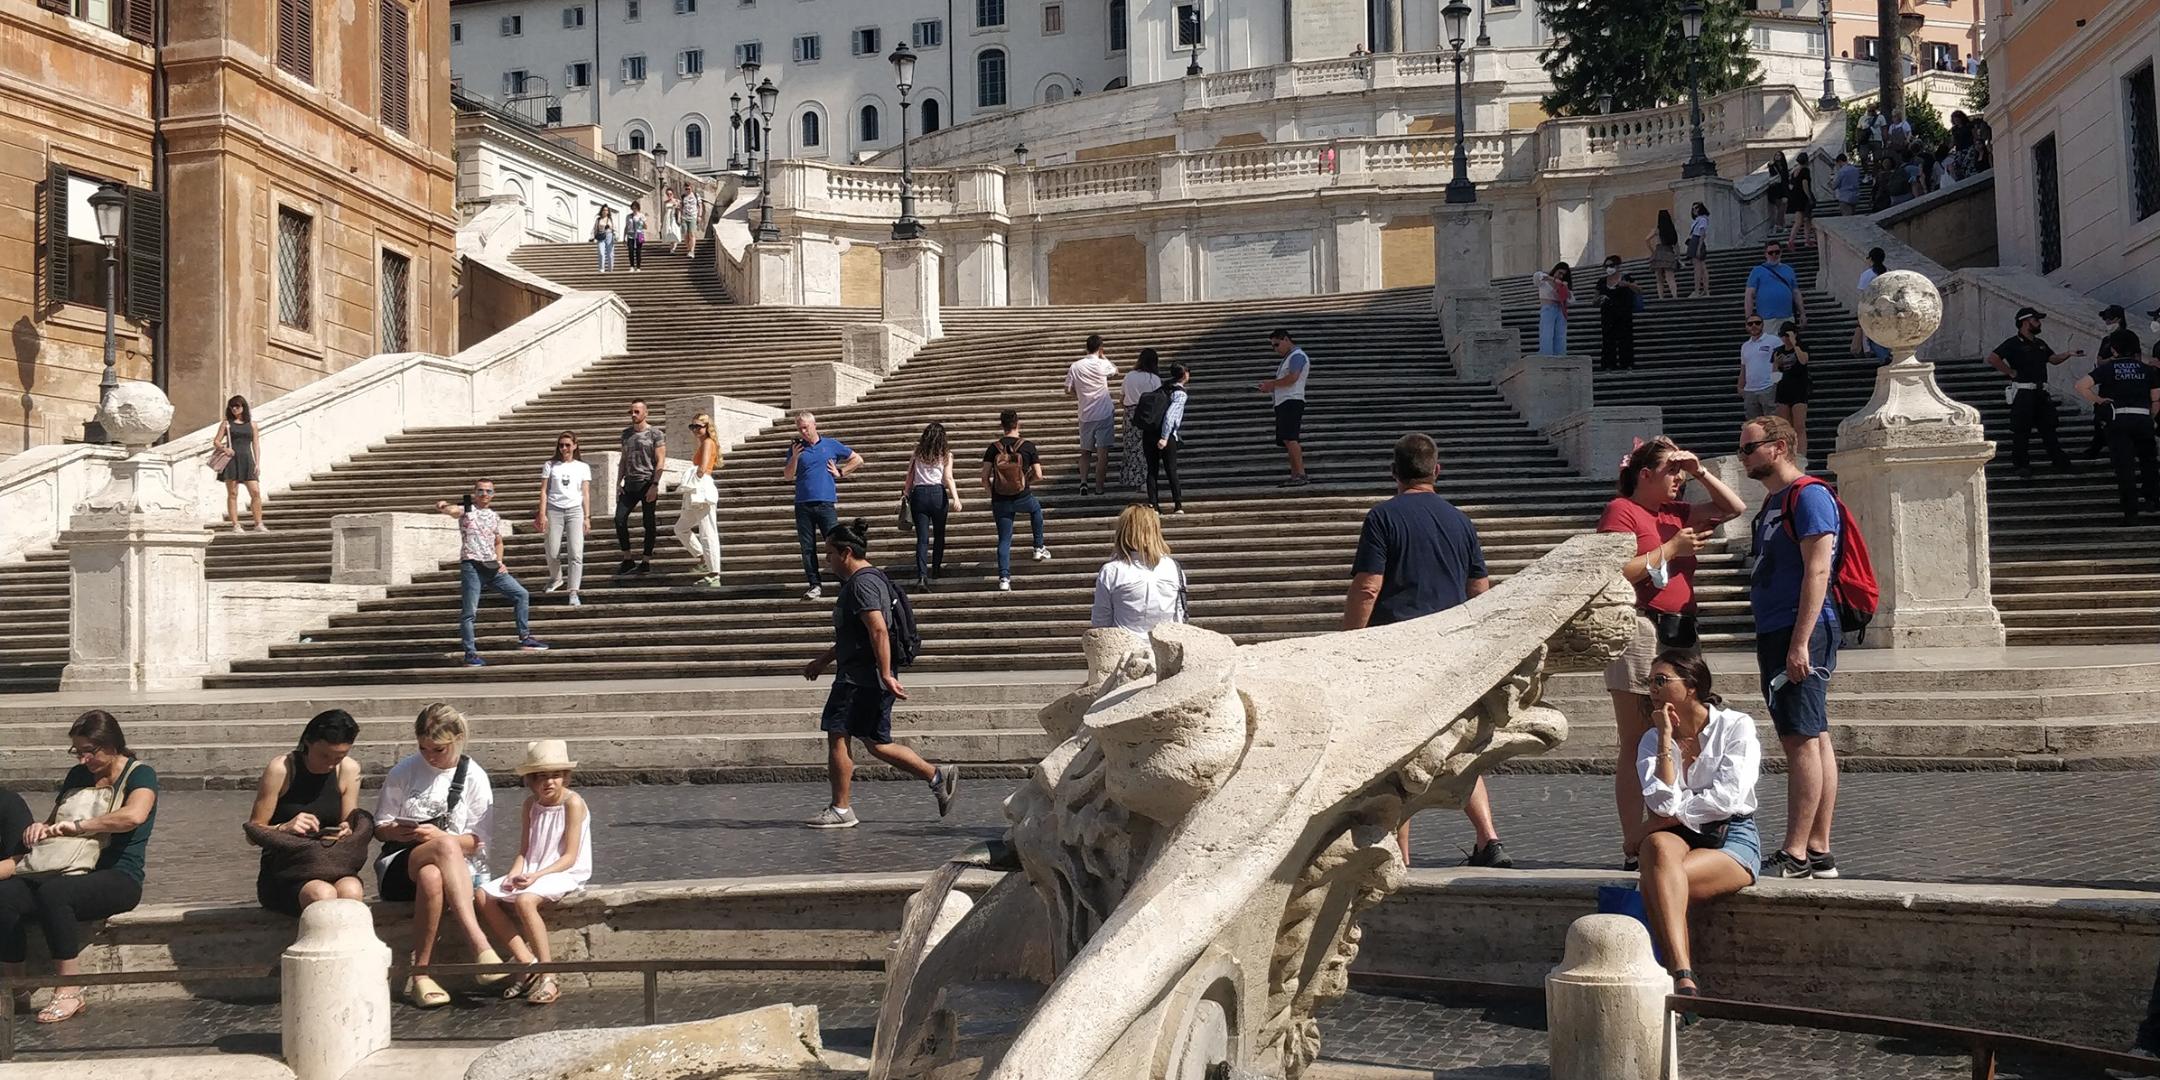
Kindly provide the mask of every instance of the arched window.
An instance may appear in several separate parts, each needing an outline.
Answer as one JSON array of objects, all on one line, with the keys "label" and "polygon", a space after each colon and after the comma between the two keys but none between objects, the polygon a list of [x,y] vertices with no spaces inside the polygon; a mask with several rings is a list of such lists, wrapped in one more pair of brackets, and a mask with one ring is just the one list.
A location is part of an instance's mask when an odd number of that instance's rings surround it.
[{"label": "arched window", "polygon": [[1044,89],[1043,99],[1045,103],[1054,103],[1062,101],[1066,95],[1065,87],[1060,83],[1053,83]]},{"label": "arched window", "polygon": [[859,111],[859,140],[865,144],[877,142],[881,137],[881,119],[879,111],[875,105],[864,104]]},{"label": "arched window", "polygon": [[942,125],[940,102],[933,98],[927,98],[923,101],[921,114],[922,118],[921,124],[923,133],[927,134],[939,130]]},{"label": "arched window", "polygon": [[1104,91],[1111,91],[1125,88],[1128,84],[1128,79],[1124,76],[1119,76],[1109,81],[1104,87]]},{"label": "arched window", "polygon": [[983,108],[1003,107],[1007,102],[1007,57],[1003,49],[992,48],[984,50],[977,58],[978,107]]},{"label": "arched window", "polygon": [[705,157],[703,126],[695,122],[686,125],[684,132],[684,155],[687,160],[698,160]]},{"label": "arched window", "polygon": [[801,117],[800,123],[801,135],[801,145],[806,148],[821,146],[821,125],[819,115],[815,112],[804,112]]},{"label": "arched window", "polygon": [[634,129],[629,134],[629,148],[634,151],[641,151],[647,149],[647,135],[642,129]]}]

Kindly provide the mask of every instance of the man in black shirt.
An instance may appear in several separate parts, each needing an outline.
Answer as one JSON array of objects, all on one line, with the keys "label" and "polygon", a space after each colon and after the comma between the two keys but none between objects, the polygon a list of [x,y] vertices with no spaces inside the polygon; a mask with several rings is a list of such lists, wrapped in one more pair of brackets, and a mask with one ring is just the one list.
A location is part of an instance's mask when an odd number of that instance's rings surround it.
[{"label": "man in black shirt", "polygon": [[2096,405],[2111,405],[2113,415],[2106,432],[2125,524],[2136,524],[2140,486],[2146,503],[2160,511],[2160,448],[2155,447],[2153,410],[2160,405],[2160,371],[2144,362],[2136,335],[2126,329],[2113,332],[2106,341],[2103,357],[2091,373],[2076,384],[2077,394]]},{"label": "man in black shirt", "polygon": [[2047,390],[2048,368],[2084,354],[2083,350],[2055,353],[2038,335],[2044,315],[2028,305],[2016,313],[2017,335],[2005,340],[1986,358],[1989,364],[2012,381],[2007,396],[2011,409],[2014,466],[2020,477],[2031,478],[2028,443],[2036,427],[2053,464],[2058,468],[2068,468],[2071,462],[2056,438],[2057,417],[2054,400]]},{"label": "man in black shirt", "polygon": [[836,665],[834,684],[820,720],[828,743],[828,777],[833,802],[805,824],[818,829],[853,829],[859,822],[850,805],[853,763],[849,750],[849,738],[860,739],[879,760],[929,783],[941,818],[949,813],[957,788],[958,766],[934,767],[914,751],[892,741],[890,727],[893,704],[907,696],[894,671],[891,629],[897,586],[868,561],[865,522],[838,525],[826,533],[826,568],[842,583],[834,612],[835,645],[807,664],[803,675],[814,682],[828,665]]},{"label": "man in black shirt", "polygon": [[[2099,313],[2105,327],[2096,351],[2097,362],[2095,372],[2113,356],[2111,338],[2115,332],[2127,329],[2126,313],[2120,305],[2110,305]],[[2082,456],[2089,458],[2099,457],[2107,448],[2107,437],[2113,411],[2112,405],[2103,400],[2095,406],[2092,440]]]},{"label": "man in black shirt", "polygon": [[1601,346],[1597,370],[1630,370],[1634,365],[1634,323],[1638,293],[1637,288],[1621,271],[1622,261],[1619,255],[1609,255],[1604,262],[1605,274],[1595,285],[1600,299]]}]

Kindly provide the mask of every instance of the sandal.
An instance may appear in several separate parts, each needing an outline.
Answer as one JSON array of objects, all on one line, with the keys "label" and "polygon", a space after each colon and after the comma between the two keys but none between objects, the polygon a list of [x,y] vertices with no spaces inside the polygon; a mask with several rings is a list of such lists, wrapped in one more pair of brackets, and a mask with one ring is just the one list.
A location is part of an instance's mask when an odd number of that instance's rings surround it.
[{"label": "sandal", "polygon": [[86,1008],[86,1001],[82,991],[78,990],[73,993],[56,993],[36,1016],[36,1021],[41,1024],[55,1024],[67,1021],[75,1017]]},{"label": "sandal", "polygon": [[[1691,969],[1677,969],[1671,973],[1676,985],[1674,992],[1675,996],[1700,997],[1700,983]],[[1679,1017],[1682,1028],[1691,1027],[1700,1022],[1698,1014],[1682,1011]],[[1682,988],[1677,986],[1677,982],[1684,979],[1697,985]]]},{"label": "sandal", "polygon": [[525,996],[541,976],[537,973],[526,973],[512,976],[502,989],[500,995],[505,1000],[515,999]]},{"label": "sandal", "polygon": [[448,1005],[451,1001],[450,995],[431,977],[424,975],[416,975],[409,978],[404,989],[404,996],[411,1005],[423,1009],[433,1009]]},{"label": "sandal", "polygon": [[543,974],[538,977],[532,988],[526,995],[527,1004],[538,1005],[554,1004],[560,997],[560,989],[556,976],[552,974]]}]

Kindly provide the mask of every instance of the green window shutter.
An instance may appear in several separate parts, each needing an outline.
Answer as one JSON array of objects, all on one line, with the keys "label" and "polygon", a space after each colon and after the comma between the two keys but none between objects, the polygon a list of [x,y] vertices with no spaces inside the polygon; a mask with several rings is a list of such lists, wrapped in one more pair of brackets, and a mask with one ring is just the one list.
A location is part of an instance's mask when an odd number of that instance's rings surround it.
[{"label": "green window shutter", "polygon": [[48,308],[57,308],[66,302],[71,290],[71,266],[69,242],[69,199],[70,171],[65,165],[49,163],[47,177],[41,193],[42,207],[43,298]]},{"label": "green window shutter", "polygon": [[127,201],[124,230],[127,281],[125,312],[128,319],[138,323],[157,322],[165,319],[166,218],[164,196],[160,193],[131,187],[126,190]]}]

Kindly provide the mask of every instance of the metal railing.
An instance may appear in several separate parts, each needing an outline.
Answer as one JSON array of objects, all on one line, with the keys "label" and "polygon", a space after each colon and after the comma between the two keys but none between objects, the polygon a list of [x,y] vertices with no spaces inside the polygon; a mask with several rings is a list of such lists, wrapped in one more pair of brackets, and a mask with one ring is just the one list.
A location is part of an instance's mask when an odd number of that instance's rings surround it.
[{"label": "metal railing", "polygon": [[[642,974],[642,995],[644,1023],[657,1024],[660,974],[744,971],[884,971],[883,959],[667,959],[630,960],[572,960],[529,965],[510,962],[491,964],[462,963],[394,964],[389,974],[393,988],[414,974],[455,977],[540,974]],[[155,985],[186,982],[279,981],[280,967],[267,968],[249,967],[166,969],[154,971],[0,978],[0,1062],[12,1061],[16,1054],[16,1018],[13,996],[18,990],[63,986]]]}]

